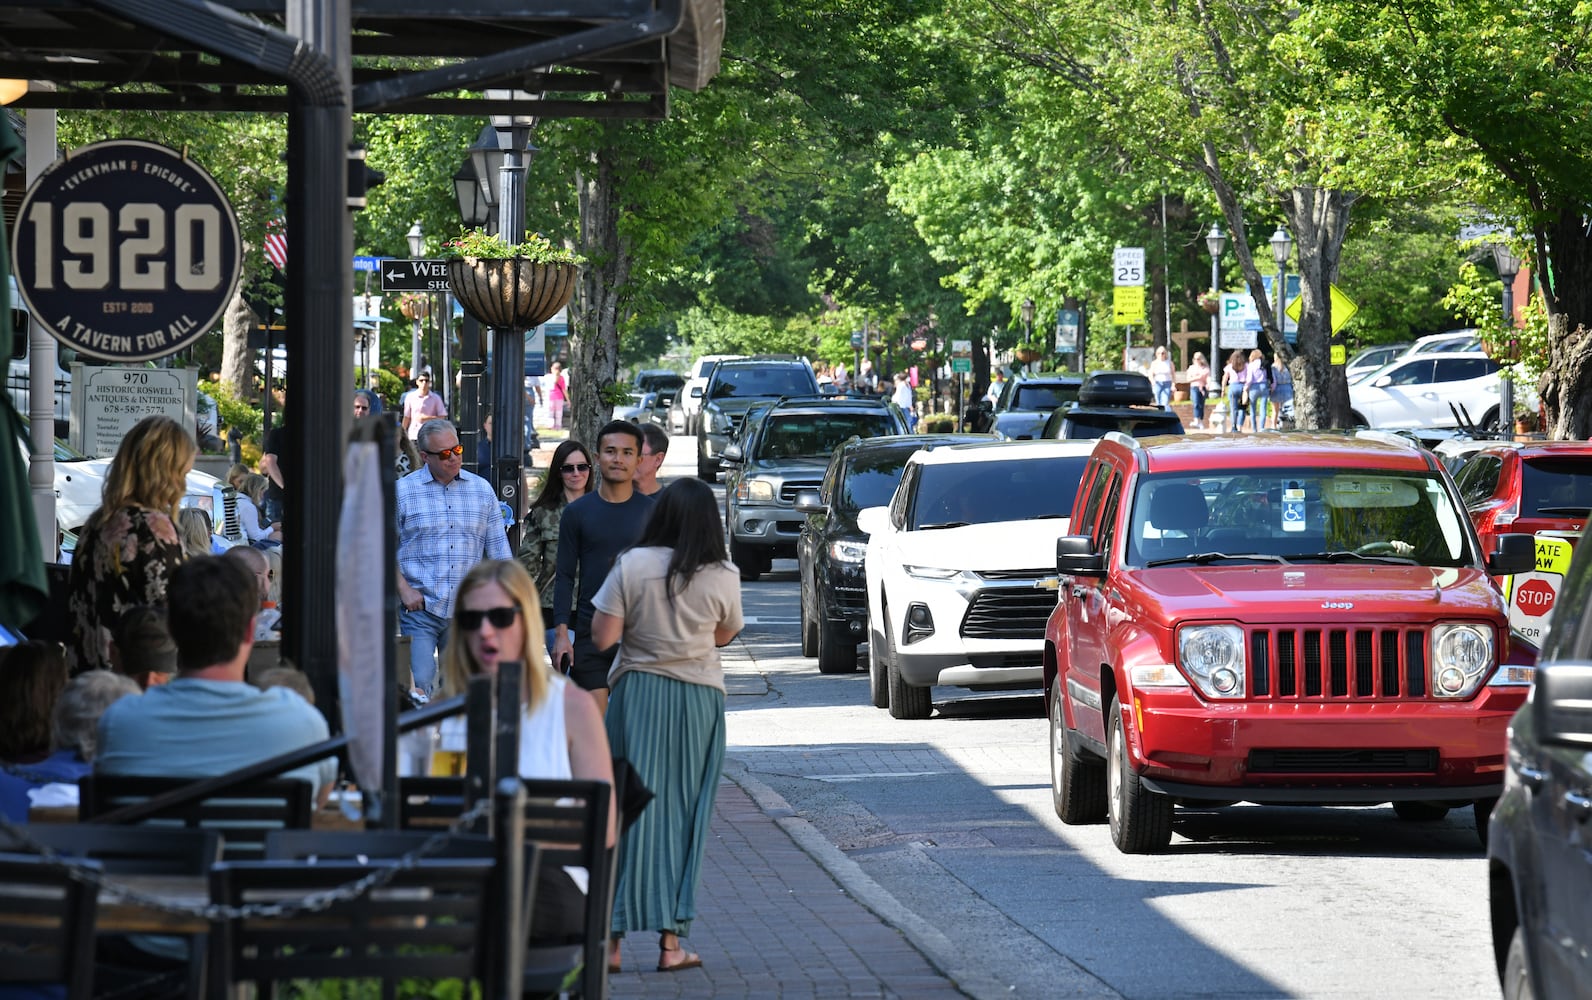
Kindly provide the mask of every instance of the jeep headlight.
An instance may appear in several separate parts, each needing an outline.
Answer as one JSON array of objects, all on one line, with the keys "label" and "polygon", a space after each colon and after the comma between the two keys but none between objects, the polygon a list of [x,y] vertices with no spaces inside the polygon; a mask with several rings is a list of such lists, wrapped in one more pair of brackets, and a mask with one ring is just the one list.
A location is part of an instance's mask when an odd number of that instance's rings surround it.
[{"label": "jeep headlight", "polygon": [[1457,699],[1470,696],[1493,668],[1496,662],[1493,630],[1487,626],[1472,624],[1449,624],[1435,626],[1431,631],[1429,641],[1430,687],[1434,698]]},{"label": "jeep headlight", "polygon": [[838,540],[831,543],[829,549],[829,554],[832,560],[839,563],[856,564],[861,563],[865,560],[866,545],[860,542],[847,540]]},{"label": "jeep headlight", "polygon": [[772,483],[766,480],[754,478],[748,478],[740,481],[737,486],[736,493],[737,500],[744,502],[772,502],[774,498],[774,489]]},{"label": "jeep headlight", "polygon": [[1181,669],[1207,697],[1221,699],[1237,699],[1246,696],[1244,632],[1238,625],[1207,625],[1186,627],[1178,635],[1178,658]]}]

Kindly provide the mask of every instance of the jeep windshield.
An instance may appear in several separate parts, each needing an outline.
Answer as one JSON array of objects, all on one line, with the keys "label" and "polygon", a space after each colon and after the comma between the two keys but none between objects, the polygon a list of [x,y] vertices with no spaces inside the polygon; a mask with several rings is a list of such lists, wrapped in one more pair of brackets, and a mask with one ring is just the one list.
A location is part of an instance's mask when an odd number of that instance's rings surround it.
[{"label": "jeep windshield", "polygon": [[1084,456],[997,460],[924,465],[919,476],[911,513],[909,530],[929,530],[984,523],[1068,517],[1088,457]]},{"label": "jeep windshield", "polygon": [[1177,415],[1161,411],[1149,411],[1142,413],[1093,413],[1085,411],[1066,414],[1066,428],[1064,436],[1068,439],[1097,439],[1112,431],[1119,431],[1135,438],[1141,438],[1170,434],[1179,435],[1185,433],[1181,421]]},{"label": "jeep windshield", "polygon": [[722,366],[715,371],[711,397],[715,399],[734,397],[773,397],[816,394],[817,390],[815,380],[809,372],[802,368],[781,366],[777,367],[761,366],[735,367]]},{"label": "jeep windshield", "polygon": [[1145,476],[1139,480],[1133,503],[1126,560],[1132,565],[1211,564],[1241,560],[1294,563],[1363,561],[1448,567],[1475,565],[1464,516],[1436,474],[1353,468],[1295,468],[1255,470],[1191,477],[1185,474]]},{"label": "jeep windshield", "polygon": [[769,420],[763,435],[757,457],[764,460],[786,458],[828,458],[839,444],[854,436],[865,438],[893,434],[897,426],[886,411],[839,412],[825,413],[776,413]]}]

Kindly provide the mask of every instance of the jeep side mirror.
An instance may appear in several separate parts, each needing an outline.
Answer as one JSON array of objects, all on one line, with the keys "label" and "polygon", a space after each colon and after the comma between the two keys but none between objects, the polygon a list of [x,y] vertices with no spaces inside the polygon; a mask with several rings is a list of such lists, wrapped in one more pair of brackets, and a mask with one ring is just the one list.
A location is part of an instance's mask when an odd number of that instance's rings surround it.
[{"label": "jeep side mirror", "polygon": [[1497,548],[1487,556],[1486,565],[1488,573],[1493,576],[1503,576],[1532,571],[1536,567],[1534,536],[1521,533],[1507,533],[1497,537]]},{"label": "jeep side mirror", "polygon": [[1533,721],[1539,738],[1544,745],[1592,749],[1592,664],[1577,662],[1538,665],[1535,673],[1532,700]]},{"label": "jeep side mirror", "polygon": [[827,512],[827,506],[820,500],[820,492],[816,490],[800,490],[795,494],[793,506],[796,512],[807,514],[821,514]]},{"label": "jeep side mirror", "polygon": [[744,460],[744,453],[739,444],[729,444],[723,450],[720,457],[722,462],[732,464],[741,464]]},{"label": "jeep side mirror", "polygon": [[1085,535],[1067,535],[1058,538],[1056,544],[1056,566],[1058,575],[1096,577],[1104,575],[1104,560],[1103,555],[1094,551],[1090,537]]}]

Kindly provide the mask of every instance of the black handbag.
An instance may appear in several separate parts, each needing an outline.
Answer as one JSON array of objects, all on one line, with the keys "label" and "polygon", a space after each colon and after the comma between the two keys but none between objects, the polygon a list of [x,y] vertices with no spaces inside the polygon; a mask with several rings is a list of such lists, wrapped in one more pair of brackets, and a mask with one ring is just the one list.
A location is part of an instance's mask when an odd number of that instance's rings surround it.
[{"label": "black handbag", "polygon": [[634,767],[626,758],[612,758],[616,794],[620,816],[620,831],[625,831],[637,820],[644,809],[656,795],[645,783]]}]

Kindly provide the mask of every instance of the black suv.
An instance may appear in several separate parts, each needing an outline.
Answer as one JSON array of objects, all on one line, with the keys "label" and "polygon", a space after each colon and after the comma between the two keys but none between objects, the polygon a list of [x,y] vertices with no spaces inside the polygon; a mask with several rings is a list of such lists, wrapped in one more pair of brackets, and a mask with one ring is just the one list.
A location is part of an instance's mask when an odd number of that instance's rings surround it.
[{"label": "black suv", "polygon": [[705,390],[697,430],[698,476],[709,482],[715,481],[720,470],[722,453],[734,438],[748,408],[755,403],[790,396],[816,395],[820,391],[812,366],[804,359],[778,358],[749,358],[723,361],[714,366]]},{"label": "black suv", "polygon": [[1514,715],[1509,729],[1504,789],[1488,824],[1490,908],[1495,959],[1506,1000],[1592,996],[1592,856],[1587,849],[1592,830],[1592,555],[1583,535],[1555,603],[1556,613],[1538,659],[1531,697]]},{"label": "black suv", "polygon": [[1049,417],[1037,437],[1044,439],[1074,440],[1100,438],[1112,430],[1138,438],[1162,435],[1181,435],[1185,433],[1181,418],[1170,408],[1155,405],[1153,388],[1148,377],[1141,373],[1124,371],[1091,372],[1078,392],[1077,402],[1069,407],[1056,409]]},{"label": "black suv", "polygon": [[1027,440],[1039,437],[1048,417],[1058,409],[1063,409],[1076,402],[1085,380],[1081,374],[1046,373],[1018,378],[1009,382],[995,408],[984,415],[988,422],[987,429],[1001,440]]},{"label": "black suv", "polygon": [[634,390],[641,393],[656,393],[655,409],[661,414],[666,413],[685,383],[684,376],[671,370],[642,370],[637,373],[634,380]]},{"label": "black suv", "polygon": [[815,395],[786,399],[756,409],[734,443],[726,447],[721,456],[730,469],[726,477],[726,522],[730,537],[730,554],[745,580],[755,580],[770,568],[772,558],[797,556],[797,538],[806,516],[793,509],[797,491],[817,489],[836,447],[851,437],[871,438],[907,433],[905,414],[896,405],[884,398]]},{"label": "black suv", "polygon": [[801,575],[800,613],[802,656],[817,656],[820,673],[831,674],[855,670],[858,644],[866,640],[868,625],[864,555],[868,535],[857,526],[856,514],[864,508],[889,505],[909,457],[917,451],[958,444],[988,442],[988,435],[919,434],[847,441],[835,451],[819,488],[796,493],[794,510],[807,516],[799,535],[797,557]]}]

